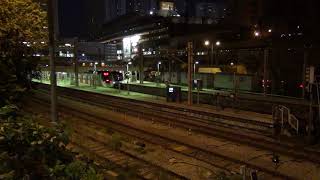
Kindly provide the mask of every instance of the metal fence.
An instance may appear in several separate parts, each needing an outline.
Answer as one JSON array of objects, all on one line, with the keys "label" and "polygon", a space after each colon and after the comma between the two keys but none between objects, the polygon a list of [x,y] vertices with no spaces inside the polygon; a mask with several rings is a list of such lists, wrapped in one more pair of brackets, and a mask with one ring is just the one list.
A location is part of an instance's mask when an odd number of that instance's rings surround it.
[{"label": "metal fence", "polygon": [[299,120],[293,115],[288,107],[281,105],[275,105],[273,108],[273,120],[275,125],[278,122],[282,123],[281,124],[281,133],[287,126],[285,125],[287,125],[296,132],[297,136],[299,133]]}]

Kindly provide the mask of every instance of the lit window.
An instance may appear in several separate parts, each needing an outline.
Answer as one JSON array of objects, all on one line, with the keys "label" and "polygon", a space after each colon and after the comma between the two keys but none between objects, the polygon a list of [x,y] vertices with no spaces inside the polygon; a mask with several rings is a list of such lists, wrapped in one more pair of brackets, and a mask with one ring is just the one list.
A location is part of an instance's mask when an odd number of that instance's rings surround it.
[{"label": "lit window", "polygon": [[161,2],[160,5],[160,9],[163,10],[172,10],[174,7],[174,3],[172,2]]}]

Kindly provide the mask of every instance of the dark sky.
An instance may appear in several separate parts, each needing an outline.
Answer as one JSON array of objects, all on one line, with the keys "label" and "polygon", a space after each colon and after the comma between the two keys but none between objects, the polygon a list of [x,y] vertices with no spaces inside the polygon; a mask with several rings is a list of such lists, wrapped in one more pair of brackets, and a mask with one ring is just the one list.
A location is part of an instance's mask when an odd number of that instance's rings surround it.
[{"label": "dark sky", "polygon": [[60,35],[64,37],[72,37],[81,34],[81,35],[85,33],[86,31],[85,27],[86,21],[86,17],[84,3],[85,0],[58,0],[59,23]]},{"label": "dark sky", "polygon": [[[93,24],[101,24],[104,19],[104,0],[58,0],[59,22],[60,26],[59,26],[61,37],[89,37],[88,33],[95,25]],[[93,20],[92,17],[96,17]]]}]

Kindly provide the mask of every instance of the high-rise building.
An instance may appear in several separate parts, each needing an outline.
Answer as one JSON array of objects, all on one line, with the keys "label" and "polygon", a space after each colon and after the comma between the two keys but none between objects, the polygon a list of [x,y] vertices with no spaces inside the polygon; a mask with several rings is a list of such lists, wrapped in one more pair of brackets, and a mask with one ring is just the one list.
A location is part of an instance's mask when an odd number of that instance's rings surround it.
[{"label": "high-rise building", "polygon": [[127,11],[130,12],[136,12],[148,14],[151,10],[155,10],[156,8],[156,0],[128,0],[127,3]]},{"label": "high-rise building", "polygon": [[317,23],[320,19],[320,13],[318,9],[320,2],[319,0],[310,0],[306,1],[296,0],[252,0],[228,0],[228,5],[227,9],[229,16],[229,22],[231,23],[249,27],[268,28],[273,28],[273,32],[277,32],[280,34],[292,36],[294,34],[302,34],[306,35],[308,31],[310,35],[311,34],[317,34],[319,27],[319,23]]},{"label": "high-rise building", "polygon": [[253,26],[260,23],[259,22],[259,21],[264,14],[265,13],[266,3],[270,3],[269,2],[262,0],[240,0],[242,1],[236,0],[229,0],[228,3],[228,8],[229,20],[233,23],[245,26]]},{"label": "high-rise building", "polygon": [[126,1],[124,0],[106,0],[105,3],[106,14],[105,19],[106,22],[114,19],[119,16],[124,15],[126,12]]},{"label": "high-rise building", "polygon": [[217,21],[225,17],[225,9],[226,5],[225,1],[221,0],[168,0],[105,0],[106,17],[105,20],[107,22],[112,20],[120,16],[130,13],[134,12],[142,14],[149,15],[157,14],[161,16],[178,16],[198,18],[211,18],[213,21]]},{"label": "high-rise building", "polygon": [[225,18],[225,14],[226,10],[225,3],[223,3],[219,1],[207,2],[209,1],[204,1],[202,2],[198,2],[196,5],[195,12],[195,16],[200,18],[204,18],[211,19],[212,23],[217,23],[221,20]]},{"label": "high-rise building", "polygon": [[148,14],[151,12],[155,11],[157,7],[157,1],[155,0],[105,0],[105,11],[106,15],[105,22],[111,21],[112,20],[120,16],[130,13],[135,12],[137,13]]},{"label": "high-rise building", "polygon": [[225,3],[226,4],[224,0],[196,0],[198,1],[192,0],[175,0],[176,8],[177,12],[183,16],[196,17],[215,17],[222,12],[225,7]]}]

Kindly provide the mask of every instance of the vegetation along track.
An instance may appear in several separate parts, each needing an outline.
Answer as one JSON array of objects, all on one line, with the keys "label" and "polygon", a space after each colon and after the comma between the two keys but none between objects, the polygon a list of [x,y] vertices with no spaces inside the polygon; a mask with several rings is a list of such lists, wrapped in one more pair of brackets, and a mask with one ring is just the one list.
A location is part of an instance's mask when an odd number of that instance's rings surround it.
[{"label": "vegetation along track", "polygon": [[[205,119],[201,119],[189,115],[192,114],[205,114],[208,112],[204,112],[187,109],[179,108],[175,111],[169,113],[166,109],[174,109],[169,105],[161,105],[157,103],[148,102],[144,102],[136,100],[122,98],[84,91],[60,87],[58,88],[60,96],[61,96],[79,101],[96,106],[105,108],[124,113],[134,116],[164,123],[169,123],[169,124],[212,136],[226,139],[232,141],[268,150],[300,159],[305,159],[316,163],[320,163],[320,153],[312,150],[305,149],[289,143],[276,141],[274,139],[248,131],[235,130],[229,127],[218,126]],[[40,84],[39,87],[46,92],[49,90],[49,86]],[[225,116],[217,115],[221,118],[228,119],[230,116]],[[209,113],[205,116],[211,116],[215,117],[215,113]],[[230,118],[235,121],[238,119]],[[251,121],[247,123],[253,122]]]},{"label": "vegetation along track", "polygon": [[[189,144],[188,142],[184,142],[184,140],[179,140],[173,139],[164,135],[155,134],[149,131],[144,130],[140,129],[134,127],[129,124],[123,124],[123,122],[117,120],[109,119],[106,117],[102,117],[96,114],[85,111],[80,111],[76,108],[71,107],[60,104],[60,108],[65,112],[81,118],[96,124],[102,127],[111,127],[120,132],[128,135],[129,136],[138,138],[138,139],[170,148],[169,144],[179,144],[187,147],[193,151],[190,152],[198,152],[194,154],[186,152],[181,152],[174,149],[169,150],[175,151],[194,158],[212,165],[212,166],[217,167],[229,171],[228,165],[238,170],[240,166],[245,165],[250,168],[263,172],[269,176],[276,177],[283,179],[295,179],[295,178],[283,173],[269,167],[260,166],[255,163],[248,162],[233,158],[227,156],[220,153],[216,153],[209,150],[201,148],[195,145]],[[216,162],[211,158],[219,158],[226,162],[227,161],[228,166],[219,166],[221,165],[217,164],[213,163]],[[42,104],[45,100],[48,106],[49,101],[47,100],[41,99]],[[112,126],[109,124],[112,123]]]}]

